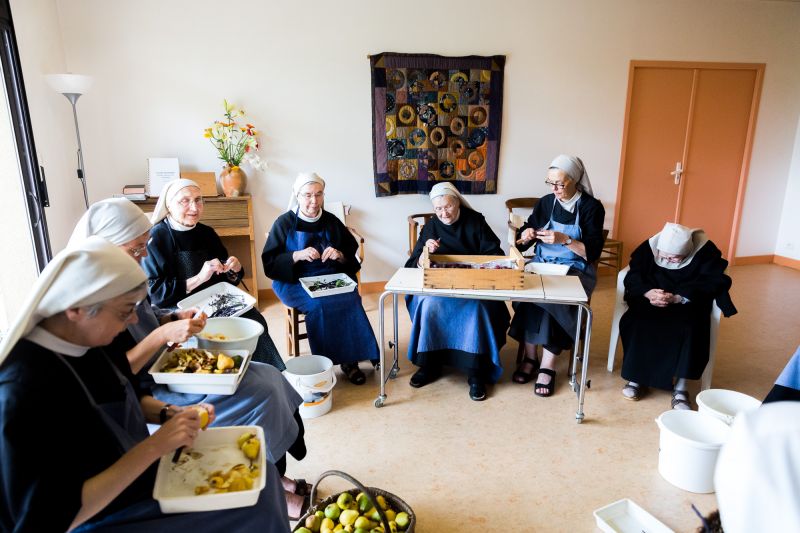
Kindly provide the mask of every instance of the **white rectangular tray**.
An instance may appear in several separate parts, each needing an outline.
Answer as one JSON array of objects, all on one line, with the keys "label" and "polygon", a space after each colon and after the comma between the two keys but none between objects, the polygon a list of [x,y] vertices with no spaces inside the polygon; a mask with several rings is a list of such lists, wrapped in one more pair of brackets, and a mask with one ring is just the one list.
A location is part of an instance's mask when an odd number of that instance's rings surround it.
[{"label": "white rectangular tray", "polygon": [[599,529],[607,533],[640,533],[644,531],[648,533],[675,533],[665,525],[631,500],[625,498],[594,511],[593,513],[596,519],[596,523]]},{"label": "white rectangular tray", "polygon": [[[229,316],[240,316],[252,308],[256,304],[256,299],[250,294],[227,282],[220,282],[214,285],[187,297],[177,303],[178,309],[187,309],[195,307],[202,309],[212,298],[218,294],[227,293],[244,297],[245,307],[239,311]],[[206,313],[210,316],[210,312],[206,309]]]},{"label": "white rectangular tray", "polygon": [[[357,285],[350,277],[342,273],[337,274],[333,274],[300,278],[299,281],[306,292],[313,298],[317,298],[337,294],[351,292],[355,289]],[[339,279],[343,279],[348,283],[345,286],[332,289],[313,291],[313,292],[309,289],[310,285],[317,281],[326,282],[334,281]]]},{"label": "white rectangular tray", "polygon": [[[220,352],[230,356],[238,355],[243,357],[243,361],[238,373],[218,374],[206,374],[162,372],[158,371],[172,354],[165,349],[150,368],[148,372],[153,378],[156,383],[167,385],[171,391],[181,393],[231,395],[236,391],[249,365],[251,354],[246,350],[228,350]],[[182,347],[174,351],[182,350]]]},{"label": "white rectangular tray", "polygon": [[[265,460],[266,450],[263,429],[259,426],[235,426],[208,429],[199,433],[191,450],[204,454],[197,459],[182,457],[178,464],[172,464],[172,452],[162,457],[159,464],[153,491],[153,499],[158,500],[162,513],[196,512],[254,506],[258,499],[260,491],[265,487],[267,473]],[[249,461],[237,446],[237,438],[244,432],[254,433],[261,443],[260,454],[255,463],[259,466],[260,475],[253,489],[228,493],[195,495],[194,490],[196,486],[205,485],[208,474],[217,470],[225,471],[238,464],[248,465]]]},{"label": "white rectangular tray", "polygon": [[569,265],[564,265],[552,263],[546,263],[530,262],[525,265],[524,271],[541,275],[555,275],[562,276],[566,275],[569,269]]}]

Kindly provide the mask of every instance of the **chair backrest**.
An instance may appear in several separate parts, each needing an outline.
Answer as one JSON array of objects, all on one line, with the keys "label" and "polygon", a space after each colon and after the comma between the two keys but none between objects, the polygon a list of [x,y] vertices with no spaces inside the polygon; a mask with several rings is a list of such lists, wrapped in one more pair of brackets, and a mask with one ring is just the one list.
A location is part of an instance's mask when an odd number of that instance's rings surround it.
[{"label": "chair backrest", "polygon": [[[513,217],[521,217],[522,215],[514,213],[515,209],[523,210],[523,209],[531,211],[539,202],[540,198],[536,197],[524,197],[520,198],[512,198],[505,201],[505,205],[507,209],[509,222],[513,222],[517,219]],[[514,224],[516,227],[520,227],[529,213],[522,219],[522,223]]]},{"label": "chair backrest", "polygon": [[343,202],[325,202],[324,209],[334,215],[337,216],[344,225],[347,226],[346,217],[349,213],[351,206],[343,204]]},{"label": "chair backrest", "polygon": [[435,213],[424,213],[420,214],[412,214],[407,217],[409,228],[408,227],[409,235],[409,242],[408,255],[410,256],[415,246],[421,231],[425,224],[427,224],[431,218],[435,216]]}]

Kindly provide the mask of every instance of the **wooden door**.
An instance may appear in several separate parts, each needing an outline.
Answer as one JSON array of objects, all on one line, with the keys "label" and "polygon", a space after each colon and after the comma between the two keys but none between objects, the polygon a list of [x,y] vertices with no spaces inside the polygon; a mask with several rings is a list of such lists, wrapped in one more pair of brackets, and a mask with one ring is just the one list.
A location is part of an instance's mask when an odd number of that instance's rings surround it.
[{"label": "wooden door", "polygon": [[727,257],[733,257],[737,232],[738,217],[747,170],[764,65],[655,62],[633,61],[631,65],[614,229],[615,238],[623,241],[627,257],[643,241],[659,231],[668,220],[691,227],[702,227]]}]

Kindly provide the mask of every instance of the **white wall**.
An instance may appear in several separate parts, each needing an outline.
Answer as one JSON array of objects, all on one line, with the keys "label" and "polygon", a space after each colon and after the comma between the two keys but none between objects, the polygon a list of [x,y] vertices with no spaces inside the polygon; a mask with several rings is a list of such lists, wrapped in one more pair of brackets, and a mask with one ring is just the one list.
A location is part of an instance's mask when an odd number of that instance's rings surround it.
[{"label": "white wall", "polygon": [[800,209],[796,206],[800,205],[800,121],[798,121],[797,133],[795,137],[794,153],[790,170],[778,236],[775,254],[800,261]]},{"label": "white wall", "polygon": [[[212,150],[202,139],[202,129],[219,116],[222,97],[241,105],[265,134],[262,143],[271,168],[262,175],[252,171],[250,189],[256,198],[257,247],[263,245],[263,232],[284,208],[295,173],[314,169],[329,181],[328,197],[354,204],[354,223],[366,235],[368,256],[362,280],[384,280],[406,259],[406,215],[431,210],[426,197],[417,195],[375,199],[372,184],[369,54],[383,51],[507,55],[505,97],[498,195],[469,197],[504,241],[505,198],[546,194],[542,181],[546,165],[558,152],[576,153],[585,160],[596,191],[613,220],[629,61],[633,59],[764,62],[767,66],[737,255],[773,254],[781,216],[773,200],[784,195],[800,110],[800,3],[743,0],[567,0],[487,2],[475,0],[443,0],[400,9],[393,3],[362,0],[284,2],[256,0],[221,3],[210,0],[137,1],[57,0],[67,68],[96,76],[95,88],[79,102],[90,195],[94,201],[119,191],[123,184],[142,182],[147,156],[177,156],[188,170],[219,169]],[[64,126],[63,137],[71,139],[71,131]],[[52,230],[67,234],[67,225]]]}]

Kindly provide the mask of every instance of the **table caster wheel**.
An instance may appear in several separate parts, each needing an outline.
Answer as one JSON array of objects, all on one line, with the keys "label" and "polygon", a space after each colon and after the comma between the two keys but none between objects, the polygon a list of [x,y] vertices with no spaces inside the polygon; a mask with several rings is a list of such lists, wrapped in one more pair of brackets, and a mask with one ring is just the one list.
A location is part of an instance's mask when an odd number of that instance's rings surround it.
[{"label": "table caster wheel", "polygon": [[583,413],[577,414],[576,412],[576,423],[580,424],[582,423],[584,418],[584,414]]},{"label": "table caster wheel", "polygon": [[396,379],[398,372],[399,369],[395,366],[394,368],[393,366],[389,373],[389,378],[392,379]]},{"label": "table caster wheel", "polygon": [[384,406],[385,398],[383,397],[379,397],[374,401],[374,405],[376,408],[380,408]]}]

